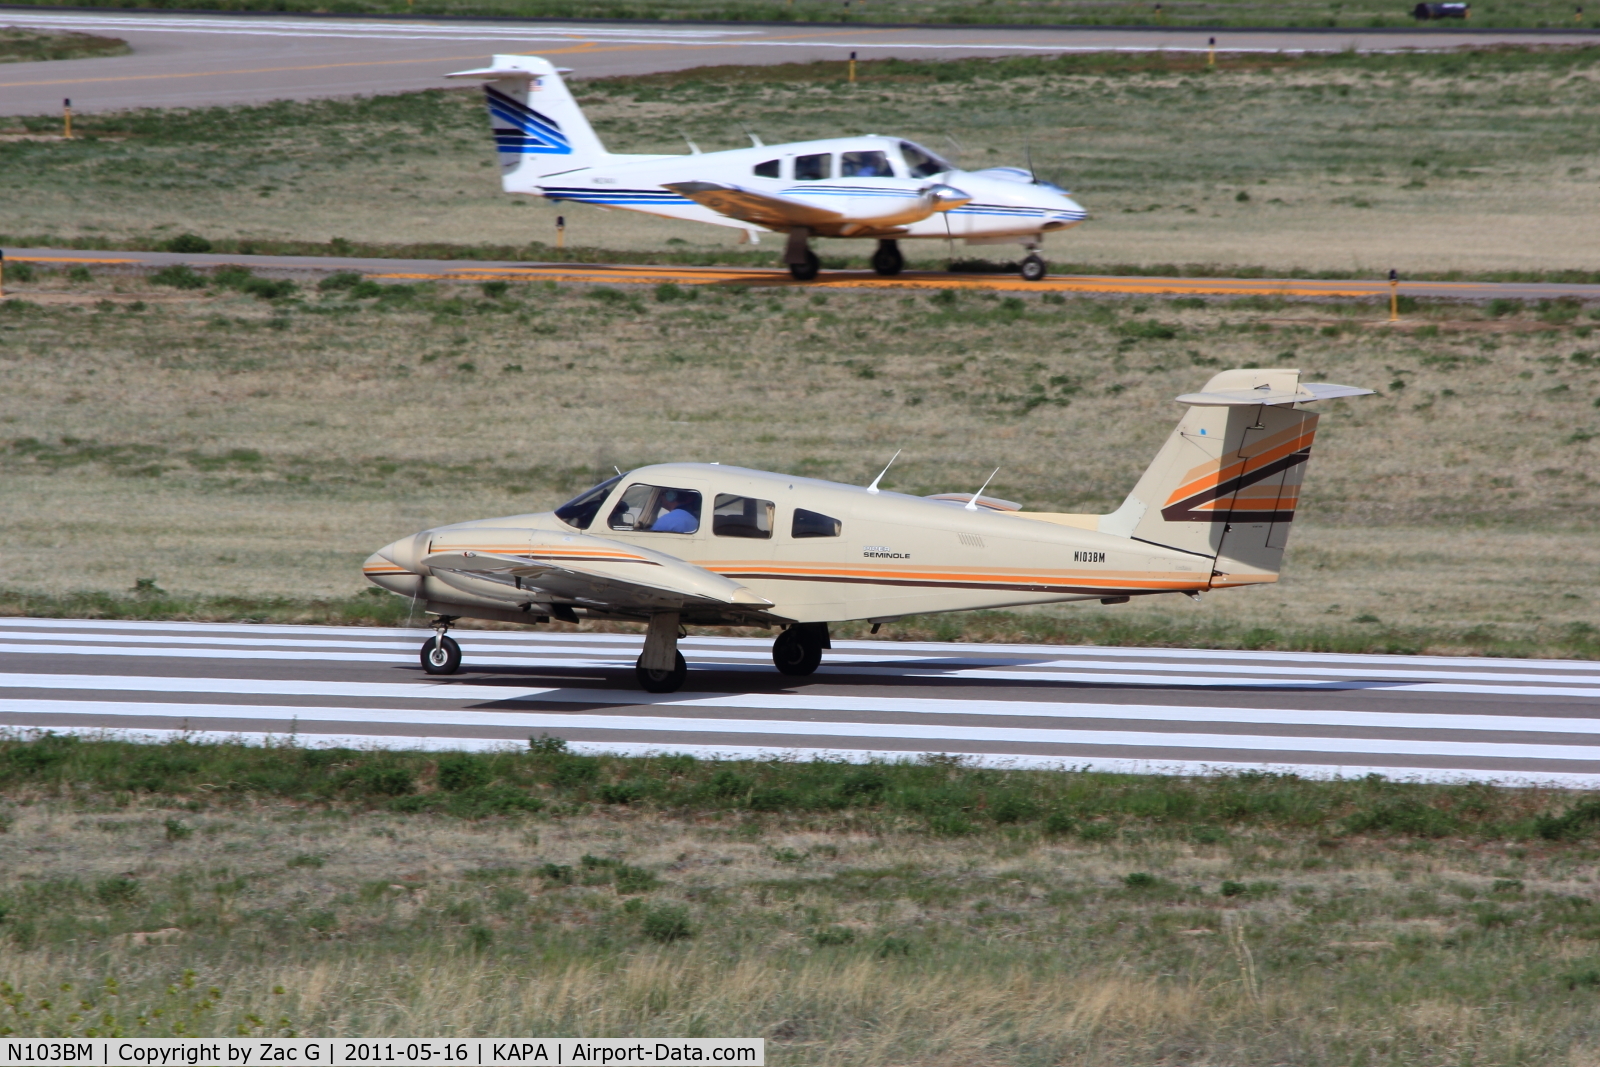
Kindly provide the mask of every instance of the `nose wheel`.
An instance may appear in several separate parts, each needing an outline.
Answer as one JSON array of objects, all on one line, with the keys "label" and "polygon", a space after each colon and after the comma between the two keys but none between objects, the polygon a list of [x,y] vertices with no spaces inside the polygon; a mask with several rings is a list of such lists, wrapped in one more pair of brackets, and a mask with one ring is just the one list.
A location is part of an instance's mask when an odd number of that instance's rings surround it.
[{"label": "nose wheel", "polygon": [[788,263],[791,275],[794,280],[804,282],[814,280],[820,272],[820,261],[815,253],[807,249],[801,261]]},{"label": "nose wheel", "polygon": [[668,693],[677,691],[683,686],[687,676],[687,666],[682,654],[674,652],[675,666],[671,671],[646,669],[643,665],[643,655],[636,662],[636,677],[640,687],[650,693]]},{"label": "nose wheel", "polygon": [[426,641],[420,651],[421,666],[426,673],[432,675],[448,675],[458,672],[461,663],[462,655],[459,644],[446,635],[449,623],[455,620],[442,618],[434,624],[435,636]]},{"label": "nose wheel", "polygon": [[1036,254],[1030,254],[1022,260],[1020,267],[1020,275],[1023,279],[1031,282],[1043,280],[1048,273],[1045,261]]}]

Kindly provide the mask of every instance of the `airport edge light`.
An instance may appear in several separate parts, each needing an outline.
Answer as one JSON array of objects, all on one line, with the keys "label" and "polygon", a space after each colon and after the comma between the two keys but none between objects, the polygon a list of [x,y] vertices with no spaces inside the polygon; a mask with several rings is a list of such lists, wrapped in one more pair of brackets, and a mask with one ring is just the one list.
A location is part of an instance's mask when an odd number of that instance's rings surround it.
[{"label": "airport edge light", "polygon": [[564,1067],[595,1065],[720,1064],[765,1067],[764,1039],[646,1038],[592,1039],[568,1038],[460,1038],[438,1039],[394,1038],[53,1038],[6,1037],[0,1044],[0,1067],[30,1067],[47,1064],[93,1065],[97,1067],[260,1067],[271,1064],[296,1067],[474,1067],[554,1065]]}]

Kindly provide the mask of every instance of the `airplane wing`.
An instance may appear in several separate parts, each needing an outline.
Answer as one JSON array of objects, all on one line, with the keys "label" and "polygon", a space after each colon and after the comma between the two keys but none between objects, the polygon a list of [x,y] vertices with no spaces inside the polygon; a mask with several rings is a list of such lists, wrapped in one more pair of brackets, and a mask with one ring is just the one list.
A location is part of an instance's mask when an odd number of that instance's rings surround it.
[{"label": "airplane wing", "polygon": [[471,528],[437,534],[421,562],[445,583],[482,596],[486,582],[501,587],[508,601],[563,602],[623,613],[738,607],[760,610],[773,606],[745,586],[665,553],[597,537],[524,529]]},{"label": "airplane wing", "polygon": [[839,213],[811,206],[789,199],[771,196],[742,189],[736,186],[711,182],[692,181],[665,184],[666,188],[728,217],[773,229],[782,230],[794,226],[815,227],[842,222],[846,218]]}]

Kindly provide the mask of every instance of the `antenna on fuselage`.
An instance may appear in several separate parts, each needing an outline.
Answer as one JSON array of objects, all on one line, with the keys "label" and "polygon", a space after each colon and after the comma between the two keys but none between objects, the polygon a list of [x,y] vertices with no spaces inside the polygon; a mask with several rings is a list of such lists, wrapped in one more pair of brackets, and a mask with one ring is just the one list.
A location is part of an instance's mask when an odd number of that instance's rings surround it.
[{"label": "antenna on fuselage", "polygon": [[978,491],[973,494],[971,500],[964,506],[965,510],[974,511],[978,510],[977,503],[983,492],[990,483],[995,475],[997,475],[1000,468],[996,468],[980,487]]},{"label": "antenna on fuselage", "polygon": [[703,154],[701,150],[695,142],[689,138],[686,132],[680,130],[680,136],[682,136],[693,155]]},{"label": "antenna on fuselage", "polygon": [[761,138],[746,125],[740,122],[741,127],[752,142],[752,146],[758,148],[765,147],[764,143]]},{"label": "antenna on fuselage", "polygon": [[890,468],[904,449],[897,450],[883,470],[872,482],[867,488],[866,491],[873,494],[879,493],[879,484]]},{"label": "antenna on fuselage", "polygon": [[613,468],[616,472],[619,477],[623,476],[623,473],[618,466],[614,465],[613,464]]}]

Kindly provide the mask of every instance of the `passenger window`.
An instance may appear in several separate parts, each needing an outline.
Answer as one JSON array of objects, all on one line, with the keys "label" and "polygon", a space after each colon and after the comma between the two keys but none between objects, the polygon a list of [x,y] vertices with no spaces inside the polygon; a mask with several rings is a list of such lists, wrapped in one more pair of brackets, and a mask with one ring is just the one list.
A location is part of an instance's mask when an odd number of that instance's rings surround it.
[{"label": "passenger window", "polygon": [[840,520],[807,510],[797,508],[794,513],[790,535],[795,538],[832,537],[840,536],[842,527]]},{"label": "passenger window", "polygon": [[780,177],[780,161],[775,159],[757,164],[753,169],[754,176],[776,179]]},{"label": "passenger window", "polygon": [[909,142],[901,142],[900,146],[903,159],[911,178],[927,178],[952,170],[953,166],[922,147]]},{"label": "passenger window", "polygon": [[588,529],[611,490],[623,477],[618,475],[603,482],[556,509],[555,515],[570,526],[582,530]]},{"label": "passenger window", "polygon": [[713,532],[715,536],[771,539],[775,506],[771,501],[724,494],[718,494],[715,499],[713,515]]},{"label": "passenger window", "polygon": [[640,532],[671,532],[688,534],[698,532],[702,496],[698,491],[638,484],[628,488],[612,511],[609,520],[610,529]]},{"label": "passenger window", "polygon": [[832,177],[832,154],[817,154],[797,157],[794,162],[794,178],[798,181],[826,180]]},{"label": "passenger window", "polygon": [[846,178],[855,177],[865,178],[876,177],[893,177],[886,152],[878,151],[854,151],[841,154],[841,176]]}]

